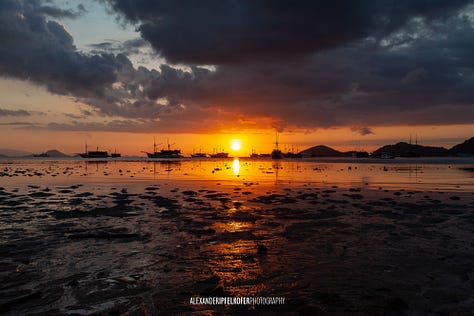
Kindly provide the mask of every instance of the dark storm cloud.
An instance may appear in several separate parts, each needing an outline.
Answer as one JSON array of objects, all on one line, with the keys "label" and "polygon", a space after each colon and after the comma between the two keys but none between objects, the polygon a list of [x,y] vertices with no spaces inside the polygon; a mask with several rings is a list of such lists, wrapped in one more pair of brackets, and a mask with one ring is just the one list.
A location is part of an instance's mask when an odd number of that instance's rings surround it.
[{"label": "dark storm cloud", "polygon": [[106,41],[98,43],[91,44],[87,45],[92,48],[92,52],[97,53],[111,52],[116,53],[122,53],[126,55],[135,54],[141,53],[139,49],[148,45],[144,39],[140,38],[136,38],[136,39],[124,41],[125,42],[117,41]]},{"label": "dark storm cloud", "polygon": [[370,126],[409,124],[474,123],[473,61],[470,56],[473,46],[472,1],[237,1],[161,1],[103,0],[126,20],[135,25],[144,39],[148,41],[159,55],[174,63],[216,65],[215,71],[191,67],[192,71],[180,71],[168,66],[162,66],[158,75],[152,77],[145,87],[146,95],[151,99],[165,98],[170,104],[187,106],[179,113],[207,113],[196,109],[215,109],[211,116],[218,122],[218,113],[236,117],[243,122],[253,120],[269,124],[279,129],[294,127],[306,129],[337,126],[351,126],[352,130],[363,135],[374,133]]},{"label": "dark storm cloud", "polygon": [[173,115],[169,116],[164,115],[162,119],[151,120],[143,118],[137,119],[116,119],[105,122],[93,122],[76,119],[66,123],[62,122],[52,122],[47,125],[47,128],[52,130],[81,131],[85,130],[90,131],[111,131],[118,132],[129,131],[141,133],[156,131],[171,133],[181,133],[185,132],[200,133],[209,133],[222,131],[226,126],[220,121],[216,119],[211,111],[206,111],[206,113],[200,113],[194,110],[192,114],[186,114],[178,116]]},{"label": "dark storm cloud", "polygon": [[371,134],[374,134],[373,130],[371,128],[367,127],[357,126],[353,126],[355,127],[351,127],[351,130],[358,133],[363,136]]},{"label": "dark storm cloud", "polygon": [[[272,125],[280,129],[292,127],[310,128],[340,126],[364,127],[353,130],[366,135],[373,131],[369,126],[408,124],[429,124],[472,123],[474,115],[472,83],[473,67],[467,67],[465,62],[458,60],[458,56],[464,54],[463,47],[456,49],[450,43],[456,35],[452,34],[449,39],[441,40],[428,39],[404,48],[399,48],[389,51],[382,47],[374,48],[371,43],[363,43],[331,50],[331,54],[319,53],[304,60],[290,61],[283,64],[271,62],[259,62],[236,65],[222,65],[214,72],[203,69],[185,72],[164,65],[159,75],[147,86],[149,98],[167,98],[174,103],[209,108],[217,108],[223,111],[238,113],[244,118],[261,117],[272,117]],[[430,58],[422,55],[432,51]]]},{"label": "dark storm cloud", "polygon": [[33,1],[29,0],[32,5],[36,4],[35,9],[36,13],[41,14],[42,14],[55,18],[76,18],[82,15],[86,10],[82,4],[79,4],[76,9],[77,10],[69,9],[63,9],[51,6],[43,5],[41,5],[41,1],[37,0],[38,1]]},{"label": "dark storm cloud", "polygon": [[104,86],[115,81],[116,76],[115,72],[120,63],[114,56],[105,54],[101,55],[88,56],[78,53],[73,43],[73,39],[59,23],[51,20],[47,20],[38,8],[39,1],[19,1],[5,0],[0,3],[0,56],[0,70],[2,74],[45,84],[50,91],[60,94],[91,95],[100,94]]},{"label": "dark storm cloud", "polygon": [[247,0],[168,1],[106,0],[112,8],[136,25],[143,37],[168,61],[176,63],[219,64],[244,61],[265,60],[276,58],[293,58],[336,47],[370,36],[381,37],[403,27],[412,17],[423,17],[429,20],[439,20],[448,17],[469,2],[465,0],[444,1],[440,0],[426,1],[401,0],[397,1],[371,0],[361,1],[345,0],[333,1]]},{"label": "dark storm cloud", "polygon": [[[70,123],[51,123],[49,129],[78,129],[186,132],[207,132],[218,129],[273,127],[279,129],[309,129],[345,126],[362,135],[372,134],[376,126],[474,123],[474,61],[472,54],[474,43],[474,6],[471,1],[408,1],[245,1],[241,0],[189,1],[102,0],[111,10],[136,27],[142,37],[122,43],[106,41],[92,45],[92,54],[77,52],[71,35],[58,23],[47,18],[68,17],[66,8],[62,14],[45,9],[44,1],[19,1],[8,0],[0,2],[0,73],[45,85],[52,92],[75,97],[78,103],[90,105],[90,114]],[[151,45],[157,53],[173,64],[162,64],[156,69],[134,68],[127,55],[136,54],[147,45]],[[87,123],[87,118],[99,115],[120,118],[109,123]],[[77,8],[69,12],[82,12]]]},{"label": "dark storm cloud", "polygon": [[30,112],[23,110],[12,110],[4,109],[0,108],[0,117],[5,116],[16,116],[14,117],[23,116],[29,116],[31,115]]},{"label": "dark storm cloud", "polygon": [[29,122],[7,122],[5,123],[0,123],[0,125],[5,126],[19,126],[23,128],[30,128],[35,127],[39,127],[41,126],[35,123]]},{"label": "dark storm cloud", "polygon": [[[78,51],[74,45],[72,36],[57,21],[49,20],[46,16],[67,17],[66,10],[55,11],[46,6],[40,0],[28,1],[5,0],[0,2],[0,75],[27,80],[46,86],[49,91],[57,94],[75,97],[78,102],[89,102],[103,115],[116,115],[133,116],[142,115],[149,118],[151,113],[159,113],[159,107],[154,100],[149,100],[139,89],[140,81],[149,82],[149,71],[143,78],[143,72],[133,69],[131,62],[124,54],[112,54],[104,52],[93,54],[85,54]],[[143,44],[143,40],[139,39],[125,42],[121,46],[126,50]],[[151,111],[146,112],[143,108],[150,109],[151,105],[156,105]]]}]

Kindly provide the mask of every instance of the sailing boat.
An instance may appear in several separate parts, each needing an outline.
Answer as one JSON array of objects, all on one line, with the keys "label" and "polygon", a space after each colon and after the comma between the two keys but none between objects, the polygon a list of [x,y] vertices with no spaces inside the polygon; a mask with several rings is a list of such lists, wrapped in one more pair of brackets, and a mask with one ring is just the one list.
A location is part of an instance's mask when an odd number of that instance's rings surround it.
[{"label": "sailing boat", "polygon": [[115,152],[111,153],[111,157],[114,158],[120,158],[121,156],[121,155],[119,152],[118,154],[115,148]]},{"label": "sailing boat", "polygon": [[200,151],[196,153],[194,153],[194,146],[193,149],[193,154],[191,154],[191,157],[194,158],[203,158],[207,157],[207,154],[202,152],[202,151],[200,146]]},{"label": "sailing boat", "polygon": [[154,137],[153,152],[153,153],[146,152],[148,158],[180,158],[184,157],[181,154],[181,150],[177,149],[170,149],[170,145],[168,140],[167,149],[161,149],[158,153],[156,150],[156,144],[155,139]]},{"label": "sailing boat", "polygon": [[85,145],[85,152],[80,154],[79,155],[83,158],[106,158],[110,157],[107,151],[99,151],[98,145],[96,151],[88,151],[87,142]]},{"label": "sailing boat", "polygon": [[256,153],[254,149],[252,147],[252,152],[250,156],[250,158],[259,158],[260,156],[260,155]]},{"label": "sailing boat", "polygon": [[210,154],[210,157],[213,158],[228,158],[228,153],[222,150],[223,151],[217,152],[212,153],[214,154]]},{"label": "sailing boat", "polygon": [[279,149],[278,144],[279,146],[278,137],[278,133],[276,133],[276,136],[275,147],[272,152],[271,154],[271,158],[274,159],[282,159],[283,157],[282,151]]}]

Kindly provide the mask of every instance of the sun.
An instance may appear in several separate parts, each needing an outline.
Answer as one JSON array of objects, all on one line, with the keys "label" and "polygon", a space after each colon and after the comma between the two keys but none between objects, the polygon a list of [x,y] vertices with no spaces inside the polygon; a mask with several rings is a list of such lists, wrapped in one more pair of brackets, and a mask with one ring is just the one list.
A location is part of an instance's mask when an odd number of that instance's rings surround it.
[{"label": "sun", "polygon": [[242,145],[242,143],[240,139],[234,139],[231,141],[230,148],[235,151],[239,151],[241,149]]}]

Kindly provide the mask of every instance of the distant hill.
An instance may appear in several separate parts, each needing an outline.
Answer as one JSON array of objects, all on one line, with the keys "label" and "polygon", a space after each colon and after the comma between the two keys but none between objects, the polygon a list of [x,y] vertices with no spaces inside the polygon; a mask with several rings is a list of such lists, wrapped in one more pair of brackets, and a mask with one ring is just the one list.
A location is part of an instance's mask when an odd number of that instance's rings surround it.
[{"label": "distant hill", "polygon": [[347,154],[336,150],[324,145],[319,145],[307,149],[300,152],[301,153],[303,157],[345,157],[348,155]]},{"label": "distant hill", "polygon": [[48,156],[49,157],[61,158],[62,157],[70,157],[70,156],[63,153],[55,149],[53,149],[45,152]]},{"label": "distant hill", "polygon": [[299,153],[304,157],[352,157],[363,158],[370,157],[368,153],[364,151],[355,151],[341,152],[339,151],[324,145],[317,145],[302,151]]},{"label": "distant hill", "polygon": [[473,137],[469,139],[460,144],[453,146],[450,150],[450,152],[454,155],[461,155],[459,156],[466,155],[474,155],[474,137]]},{"label": "distant hill", "polygon": [[30,155],[25,156],[28,157],[45,157],[58,158],[71,157],[55,149],[52,149],[40,154]]},{"label": "distant hill", "polygon": [[448,149],[441,147],[424,146],[420,145],[415,145],[404,142],[400,142],[394,145],[386,145],[374,151],[372,155],[375,157],[381,156],[383,154],[389,154],[396,157],[443,157],[451,155]]},{"label": "distant hill", "polygon": [[[397,157],[435,157],[458,156],[474,156],[474,136],[460,144],[454,146],[449,150],[443,147],[425,146],[403,142],[392,145],[385,145],[376,150],[372,154],[373,157],[379,157],[383,154],[388,154]],[[345,152],[341,152],[324,145],[317,145],[299,152],[304,156],[302,157],[368,157],[368,154],[364,152],[357,152],[353,151]]]}]

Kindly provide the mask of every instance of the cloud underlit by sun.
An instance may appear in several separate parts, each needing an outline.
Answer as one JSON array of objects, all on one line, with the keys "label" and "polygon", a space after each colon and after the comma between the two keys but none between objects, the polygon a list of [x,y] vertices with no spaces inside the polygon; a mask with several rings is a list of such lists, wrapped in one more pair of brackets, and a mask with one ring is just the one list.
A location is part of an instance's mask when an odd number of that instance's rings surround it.
[{"label": "cloud underlit by sun", "polygon": [[231,141],[230,148],[235,151],[239,151],[242,147],[242,143],[240,139],[234,139]]}]

